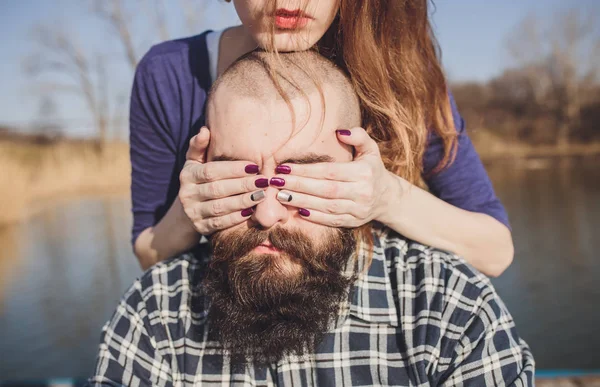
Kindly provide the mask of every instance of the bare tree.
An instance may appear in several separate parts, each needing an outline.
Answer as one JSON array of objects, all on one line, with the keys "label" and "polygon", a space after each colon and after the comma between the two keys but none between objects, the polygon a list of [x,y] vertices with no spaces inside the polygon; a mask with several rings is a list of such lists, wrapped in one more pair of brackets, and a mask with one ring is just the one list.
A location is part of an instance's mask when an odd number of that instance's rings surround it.
[{"label": "bare tree", "polygon": [[565,12],[557,13],[549,28],[544,28],[538,19],[532,16],[525,18],[518,27],[509,37],[507,43],[508,50],[528,83],[534,100],[539,107],[555,117],[557,124],[556,142],[559,147],[568,146],[571,131],[579,124],[582,107],[593,86],[597,82],[600,69],[600,38],[597,34],[596,26],[597,17],[592,13],[585,14],[575,9]]},{"label": "bare tree", "polygon": [[93,116],[101,146],[106,143],[109,112],[105,63],[102,55],[97,54],[93,55],[85,52],[77,41],[76,34],[69,33],[58,25],[41,25],[35,28],[33,35],[39,51],[25,59],[24,67],[29,74],[33,76],[49,73],[59,75],[58,80],[53,83],[44,85],[47,91],[74,92],[82,96]]},{"label": "bare tree", "polygon": [[[126,59],[131,68],[135,69],[140,58],[137,48],[148,43],[141,41],[142,37],[137,34],[134,28],[136,23],[151,27],[151,39],[163,41],[173,38],[167,16],[169,14],[166,0],[92,0],[92,11],[106,22],[117,35],[126,52]],[[188,31],[197,31],[200,18],[202,14],[202,9],[206,6],[206,2],[201,0],[181,0],[178,4]],[[176,9],[171,2],[170,5],[171,9]],[[145,33],[143,39],[149,38]],[[137,8],[132,9],[132,5]]]},{"label": "bare tree", "polygon": [[127,61],[132,69],[136,67],[139,59],[131,30],[131,15],[127,14],[123,0],[93,0],[92,7],[96,14],[108,22],[111,27],[116,31],[120,41],[124,47]]},{"label": "bare tree", "polygon": [[[108,59],[113,59],[106,53],[100,53],[89,47],[81,45],[77,39],[79,35],[66,30],[64,23],[38,25],[34,30],[33,37],[37,47],[36,52],[25,59],[24,67],[29,74],[36,77],[37,85],[36,91],[47,93],[74,93],[81,96],[92,114],[101,144],[107,141],[109,127],[125,126],[122,121],[126,114],[123,111],[125,97],[120,90],[109,90],[111,75],[108,71]],[[101,20],[108,31],[112,31],[123,47],[125,55],[119,55],[118,64],[126,63],[133,71],[136,67],[145,48],[153,41],[171,39],[169,20],[176,27],[177,18],[167,17],[169,11],[181,19],[181,26],[186,25],[189,29],[197,32],[198,26],[206,0],[180,0],[171,3],[164,0],[87,0],[87,11],[95,15]],[[36,76],[53,73],[54,77],[47,77],[51,82],[40,83]],[[144,28],[149,28],[149,33],[144,32]]]}]

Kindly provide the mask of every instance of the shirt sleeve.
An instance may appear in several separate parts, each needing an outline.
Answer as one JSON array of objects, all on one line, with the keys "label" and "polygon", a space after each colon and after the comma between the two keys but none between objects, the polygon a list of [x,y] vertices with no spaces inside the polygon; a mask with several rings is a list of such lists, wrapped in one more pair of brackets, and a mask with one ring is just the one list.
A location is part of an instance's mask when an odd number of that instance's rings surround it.
[{"label": "shirt sleeve", "polygon": [[95,368],[94,375],[86,381],[88,386],[173,386],[170,364],[156,348],[156,341],[151,332],[150,318],[141,295],[139,280],[132,287],[125,295],[111,318],[103,327],[101,337],[101,342]]},{"label": "shirt sleeve", "polygon": [[535,364],[532,353],[526,343],[518,336],[513,319],[501,300],[491,286],[484,288],[482,295],[474,303],[475,307],[470,318],[457,339],[452,356],[453,361],[438,384],[453,386],[533,386]]},{"label": "shirt sleeve", "polygon": [[173,180],[178,178],[177,163],[177,147],[173,131],[178,130],[177,113],[179,109],[180,97],[176,91],[180,89],[174,72],[170,71],[163,58],[152,54],[152,49],[140,62],[136,71],[131,94],[130,107],[130,153],[132,172],[131,192],[133,220],[132,245],[143,230],[156,224],[165,215],[174,193],[169,191],[176,185]]},{"label": "shirt sleeve", "polygon": [[458,133],[458,144],[456,156],[454,162],[438,173],[433,174],[432,172],[443,158],[444,150],[443,141],[434,131],[430,132],[428,143],[424,158],[424,179],[432,194],[449,203],[464,210],[486,214],[492,216],[510,229],[508,216],[502,204],[495,194],[492,184],[480,158],[473,145],[465,129],[465,123],[459,113],[453,95],[449,95],[454,123]]}]

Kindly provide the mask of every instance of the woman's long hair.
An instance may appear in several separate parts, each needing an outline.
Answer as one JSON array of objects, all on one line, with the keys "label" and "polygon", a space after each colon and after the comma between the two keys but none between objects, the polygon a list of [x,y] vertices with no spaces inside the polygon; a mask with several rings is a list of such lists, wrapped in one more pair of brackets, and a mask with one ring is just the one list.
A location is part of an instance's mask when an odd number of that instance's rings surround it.
[{"label": "woman's long hair", "polygon": [[332,59],[348,73],[361,102],[363,124],[371,136],[378,142],[386,168],[414,184],[419,183],[423,170],[423,159],[430,131],[434,132],[443,140],[444,154],[434,171],[439,171],[451,163],[456,152],[457,136],[452,117],[445,77],[441,67],[439,48],[429,20],[429,0],[341,0],[339,15],[319,44],[321,52]]}]

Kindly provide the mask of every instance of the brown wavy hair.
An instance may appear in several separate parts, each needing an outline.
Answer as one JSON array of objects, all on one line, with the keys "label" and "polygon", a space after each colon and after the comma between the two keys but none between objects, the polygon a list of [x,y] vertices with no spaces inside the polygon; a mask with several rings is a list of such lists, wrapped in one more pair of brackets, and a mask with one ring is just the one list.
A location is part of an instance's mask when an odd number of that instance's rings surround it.
[{"label": "brown wavy hair", "polygon": [[441,170],[453,161],[457,145],[457,134],[452,117],[446,80],[440,62],[440,49],[429,20],[429,10],[434,4],[427,0],[341,0],[339,14],[329,30],[319,43],[321,53],[329,57],[348,73],[360,100],[363,124],[371,136],[378,142],[386,169],[417,185],[423,172],[423,159],[427,144],[428,135],[431,130],[443,140],[445,154],[433,172]]}]

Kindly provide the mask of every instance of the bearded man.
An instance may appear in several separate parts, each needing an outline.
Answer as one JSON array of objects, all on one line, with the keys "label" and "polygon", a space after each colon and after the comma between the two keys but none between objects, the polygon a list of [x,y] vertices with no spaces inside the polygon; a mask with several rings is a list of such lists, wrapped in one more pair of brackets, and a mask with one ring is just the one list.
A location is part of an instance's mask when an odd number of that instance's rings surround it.
[{"label": "bearded man", "polygon": [[[353,149],[337,140],[336,129],[358,127],[361,123],[359,101],[344,73],[315,52],[280,54],[278,58],[266,53],[252,52],[234,63],[213,86],[207,109],[207,122],[212,134],[207,161],[249,160],[264,177],[251,182],[260,188],[248,200],[259,203],[246,211],[247,220],[209,236],[209,242],[189,253],[160,263],[149,269],[127,292],[110,321],[104,327],[95,374],[89,383],[112,385],[278,385],[301,386],[402,385],[533,385],[534,360],[525,342],[518,337],[512,318],[487,278],[454,255],[409,240],[382,225],[373,223],[358,230],[327,227],[310,221],[310,213],[296,205],[303,197],[295,193],[292,178],[287,185],[278,174],[286,172],[281,166],[353,161]],[[367,136],[364,131],[343,129],[354,137]],[[371,152],[379,152],[375,143]]]}]

